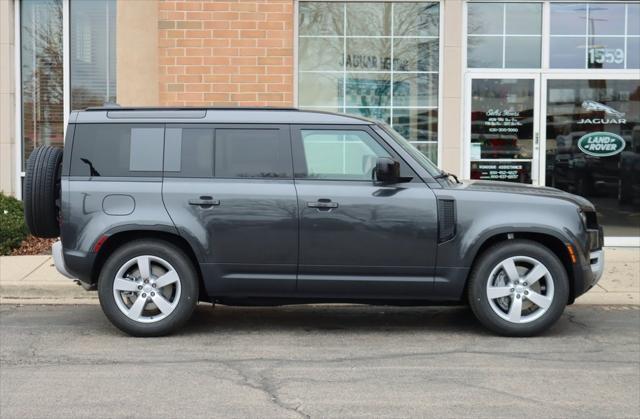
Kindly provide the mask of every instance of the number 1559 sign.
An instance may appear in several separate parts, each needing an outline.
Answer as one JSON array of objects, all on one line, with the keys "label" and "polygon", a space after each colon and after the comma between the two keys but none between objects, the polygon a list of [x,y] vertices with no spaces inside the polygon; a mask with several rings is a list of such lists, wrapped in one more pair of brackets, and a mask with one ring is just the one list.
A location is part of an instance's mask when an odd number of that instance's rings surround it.
[{"label": "number 1559 sign", "polygon": [[589,64],[601,64],[605,63],[610,64],[623,64],[625,57],[624,50],[620,48],[602,48],[596,47],[594,48],[589,48],[588,52],[588,56]]}]

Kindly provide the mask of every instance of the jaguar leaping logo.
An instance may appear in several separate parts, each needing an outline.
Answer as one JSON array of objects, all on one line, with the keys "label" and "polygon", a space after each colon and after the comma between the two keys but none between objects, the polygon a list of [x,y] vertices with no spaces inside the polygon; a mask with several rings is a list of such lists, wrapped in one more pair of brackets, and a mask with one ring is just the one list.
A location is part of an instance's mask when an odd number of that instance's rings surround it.
[{"label": "jaguar leaping logo", "polygon": [[617,110],[613,108],[598,102],[590,100],[586,100],[581,103],[584,110],[591,111],[602,111],[609,115],[613,117],[619,118],[623,118],[626,114]]}]

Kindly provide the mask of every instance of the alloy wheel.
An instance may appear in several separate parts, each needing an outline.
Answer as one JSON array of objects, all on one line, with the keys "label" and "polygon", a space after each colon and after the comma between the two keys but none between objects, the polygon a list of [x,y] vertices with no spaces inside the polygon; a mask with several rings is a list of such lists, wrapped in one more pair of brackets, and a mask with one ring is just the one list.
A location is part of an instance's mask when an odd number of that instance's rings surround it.
[{"label": "alloy wheel", "polygon": [[554,280],[547,267],[536,259],[526,256],[514,256],[506,259],[496,265],[489,276],[486,288],[487,297],[493,311],[504,320],[517,324],[526,323],[536,320],[546,313],[552,304],[554,296]]},{"label": "alloy wheel", "polygon": [[181,283],[179,275],[170,263],[160,257],[148,255],[142,255],[131,259],[121,266],[116,275],[113,282],[113,294],[117,305],[121,312],[132,320],[142,323],[153,323],[164,319],[174,311],[179,302],[181,291]]}]

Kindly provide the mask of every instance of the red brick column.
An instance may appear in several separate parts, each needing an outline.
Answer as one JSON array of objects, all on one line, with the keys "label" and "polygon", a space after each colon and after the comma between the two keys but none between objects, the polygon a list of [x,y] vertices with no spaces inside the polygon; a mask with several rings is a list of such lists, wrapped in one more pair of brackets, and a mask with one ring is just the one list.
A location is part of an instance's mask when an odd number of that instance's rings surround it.
[{"label": "red brick column", "polygon": [[293,106],[293,0],[242,0],[236,1],[206,0],[160,0],[159,5],[159,97],[161,105],[189,106]]}]

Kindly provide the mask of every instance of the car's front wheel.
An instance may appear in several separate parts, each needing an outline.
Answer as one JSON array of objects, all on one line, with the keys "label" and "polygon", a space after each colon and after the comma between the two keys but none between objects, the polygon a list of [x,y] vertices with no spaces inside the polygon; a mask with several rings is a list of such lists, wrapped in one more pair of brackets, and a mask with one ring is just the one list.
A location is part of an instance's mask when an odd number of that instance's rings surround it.
[{"label": "car's front wheel", "polygon": [[556,322],[561,315],[567,303],[569,291],[567,274],[563,264],[553,252],[543,245],[527,240],[510,240],[489,248],[482,254],[472,270],[469,286],[469,303],[475,315],[484,326],[499,334],[509,336],[531,336],[543,332]]},{"label": "car's front wheel", "polygon": [[199,283],[193,264],[181,249],[167,242],[152,240],[138,240],[120,247],[109,257],[102,268],[98,283],[98,291],[100,303],[105,314],[113,324],[121,330],[133,336],[161,336],[171,333],[188,321],[198,301]]}]

